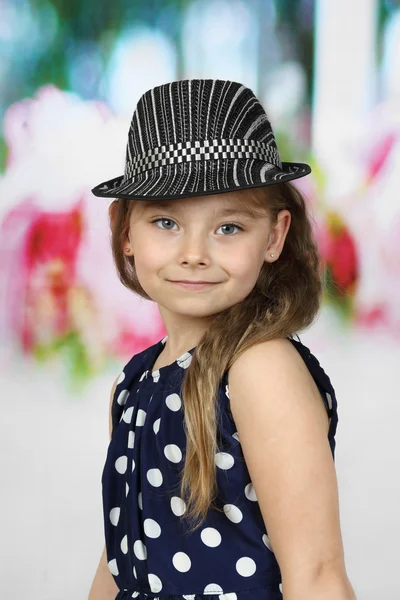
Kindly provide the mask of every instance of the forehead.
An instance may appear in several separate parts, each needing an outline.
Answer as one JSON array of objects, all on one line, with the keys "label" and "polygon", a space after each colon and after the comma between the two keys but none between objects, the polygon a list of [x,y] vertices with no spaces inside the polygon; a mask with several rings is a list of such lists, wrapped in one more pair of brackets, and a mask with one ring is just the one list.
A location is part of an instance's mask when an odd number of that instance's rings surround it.
[{"label": "forehead", "polygon": [[[209,195],[207,203],[201,202],[201,205],[205,210],[208,206],[212,215],[217,215],[222,217],[232,215],[239,215],[249,219],[255,219],[266,215],[266,206],[258,206],[249,201],[240,201],[235,198],[215,200]],[[190,204],[193,205],[196,203],[196,199],[188,199],[184,202],[175,200],[169,201],[141,201],[142,207],[141,213],[145,214],[150,211],[159,210],[165,210],[171,213],[179,214],[184,212]]]}]

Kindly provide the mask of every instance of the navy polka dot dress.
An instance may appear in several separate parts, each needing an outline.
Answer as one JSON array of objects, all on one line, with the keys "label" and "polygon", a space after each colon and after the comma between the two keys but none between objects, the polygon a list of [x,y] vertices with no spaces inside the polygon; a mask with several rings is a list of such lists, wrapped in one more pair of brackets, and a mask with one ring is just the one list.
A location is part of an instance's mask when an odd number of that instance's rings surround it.
[{"label": "navy polka dot dress", "polygon": [[[132,357],[120,374],[112,405],[113,430],[102,475],[102,488],[105,536],[108,566],[119,589],[116,600],[157,598],[161,600],[282,600],[280,570],[271,545],[245,461],[235,423],[229,408],[229,392],[226,373],[220,384],[218,395],[220,422],[218,433],[219,452],[215,456],[219,492],[216,504],[221,511],[210,510],[206,522],[190,535],[180,517],[187,507],[179,495],[179,472],[183,465],[186,439],[183,427],[183,412],[180,388],[185,370],[189,366],[195,347],[170,364],[152,372],[151,368],[164,347],[167,337]],[[300,341],[288,338],[300,353],[317,384],[331,421],[328,437],[333,457],[335,449],[335,436],[338,419],[335,393],[330,381],[318,361]]]}]

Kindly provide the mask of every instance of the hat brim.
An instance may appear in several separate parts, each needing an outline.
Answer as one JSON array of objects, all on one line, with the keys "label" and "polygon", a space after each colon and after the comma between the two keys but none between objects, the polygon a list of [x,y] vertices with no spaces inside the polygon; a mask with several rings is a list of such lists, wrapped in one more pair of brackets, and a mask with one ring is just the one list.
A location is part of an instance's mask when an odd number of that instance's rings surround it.
[{"label": "hat brim", "polygon": [[297,179],[305,176],[311,173],[311,167],[306,163],[282,162],[282,169],[258,160],[236,160],[228,159],[223,161],[195,161],[164,166],[159,168],[146,171],[128,180],[122,175],[101,183],[91,190],[94,196],[108,198],[120,198],[140,200],[169,200],[203,195],[218,194],[231,191],[266,186]]}]

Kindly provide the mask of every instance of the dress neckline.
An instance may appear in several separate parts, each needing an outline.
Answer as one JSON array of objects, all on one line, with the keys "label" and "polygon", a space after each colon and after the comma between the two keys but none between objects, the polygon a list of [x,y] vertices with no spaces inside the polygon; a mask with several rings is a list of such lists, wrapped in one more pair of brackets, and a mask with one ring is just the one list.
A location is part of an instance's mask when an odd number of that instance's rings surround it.
[{"label": "dress neckline", "polygon": [[152,353],[151,360],[151,366],[149,370],[151,375],[156,373],[163,372],[176,366],[182,361],[188,358],[188,354],[192,354],[196,347],[195,346],[182,354],[169,364],[159,368],[160,369],[152,370],[155,363],[165,346],[165,343],[169,336],[166,336],[154,345],[154,349]]},{"label": "dress neckline", "polygon": [[[169,338],[166,336],[163,338],[152,347],[151,361],[150,362],[151,366],[149,369],[150,374],[153,375],[158,372],[163,372],[173,368],[178,365],[180,361],[183,361],[188,358],[188,354],[192,354],[196,347],[195,346],[182,354],[169,364],[159,368],[160,369],[153,370],[153,366],[164,348],[166,340]],[[295,343],[297,346],[301,346],[305,347],[300,340],[294,340],[291,336],[287,336],[288,340]]]}]

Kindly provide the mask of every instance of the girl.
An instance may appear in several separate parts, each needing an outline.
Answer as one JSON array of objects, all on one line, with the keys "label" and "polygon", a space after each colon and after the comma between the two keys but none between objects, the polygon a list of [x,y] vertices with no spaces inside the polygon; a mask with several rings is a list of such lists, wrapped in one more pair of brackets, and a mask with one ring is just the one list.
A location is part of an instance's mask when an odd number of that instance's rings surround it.
[{"label": "girl", "polygon": [[322,289],[319,258],[302,195],[290,181],[311,173],[307,164],[281,162],[271,125],[261,104],[250,89],[236,82],[216,80],[184,80],[162,85],[146,92],[139,100],[129,129],[125,173],[92,189],[96,196],[115,199],[109,208],[113,256],[122,284],[143,298],[157,302],[168,336],[131,358],[113,385],[110,408],[110,441],[102,477],[105,547],[89,596],[90,600],[125,600],[129,598],[173,600],[354,600],[355,596],[346,573],[339,519],[337,483],[334,465],[335,436],[338,420],[335,390],[318,361],[293,333],[310,326],[319,309]]}]

